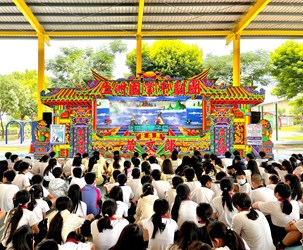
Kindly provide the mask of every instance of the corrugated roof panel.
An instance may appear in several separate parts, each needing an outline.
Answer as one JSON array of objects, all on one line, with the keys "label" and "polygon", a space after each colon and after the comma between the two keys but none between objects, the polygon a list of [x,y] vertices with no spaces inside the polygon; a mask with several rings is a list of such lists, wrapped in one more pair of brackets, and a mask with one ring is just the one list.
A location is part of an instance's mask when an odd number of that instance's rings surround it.
[{"label": "corrugated roof panel", "polygon": [[224,6],[190,6],[186,7],[182,6],[182,7],[178,6],[178,7],[171,6],[167,6],[163,7],[163,6],[158,7],[154,6],[144,7],[144,13],[208,13],[212,12],[215,13],[220,12],[218,13],[233,12],[239,12],[243,13],[248,11],[247,10],[251,7],[250,6],[240,5],[228,5]]},{"label": "corrugated roof panel", "polygon": [[[71,6],[73,4],[83,4],[96,3],[100,3],[100,0],[69,0],[65,1],[59,0],[26,0],[27,3],[39,3],[47,5],[47,4],[52,3],[64,3],[62,2],[69,4],[70,2]],[[112,2],[119,3],[133,3],[136,1],[132,0],[102,0],[102,3],[114,3]]]},{"label": "corrugated roof panel", "polygon": [[0,14],[0,22],[28,22],[24,16],[4,16]]},{"label": "corrugated roof panel", "polygon": [[303,22],[303,14],[298,14],[300,15],[287,15],[289,16],[283,15],[260,15],[255,18],[254,21],[259,21],[268,22],[273,21],[290,22],[294,22],[299,21]]},{"label": "corrugated roof panel", "polygon": [[277,5],[277,6],[270,5],[266,6],[264,10],[262,12],[266,13],[269,12],[279,12],[284,14],[287,15],[287,13],[299,13],[297,12],[303,13],[303,6],[297,6],[289,4],[289,6],[281,6]]},{"label": "corrugated roof panel", "polygon": [[138,9],[137,5],[133,7],[131,6],[122,6],[116,5],[118,6],[102,7],[73,7],[73,6],[66,8],[68,7],[50,7],[46,6],[38,7],[31,7],[32,12],[35,13],[54,13],[52,14],[59,13],[85,13],[89,14],[98,13],[137,13]]},{"label": "corrugated roof panel", "polygon": [[145,3],[175,3],[179,2],[191,4],[192,3],[207,3],[205,4],[214,3],[221,3],[225,2],[240,3],[251,3],[255,1],[253,0],[184,0],[180,1],[176,0],[145,0]]},{"label": "corrugated roof panel", "polygon": [[239,15],[228,15],[220,16],[216,15],[212,16],[211,15],[203,16],[203,14],[200,15],[202,16],[194,16],[190,15],[186,16],[164,16],[166,15],[160,16],[143,16],[143,22],[191,22],[219,22],[217,21],[227,22],[225,21],[235,22],[243,16]]},{"label": "corrugated roof panel", "polygon": [[1,6],[0,9],[0,16],[1,14],[2,13],[20,13],[19,9],[15,6]]},{"label": "corrugated roof panel", "polygon": [[23,23],[25,24],[1,24],[0,29],[1,30],[5,30],[22,31],[34,31],[34,30],[30,24],[29,24]]},{"label": "corrugated roof panel", "polygon": [[289,4],[298,3],[302,3],[302,0],[271,0],[270,4],[271,3],[285,3]]},{"label": "corrugated roof panel", "polygon": [[104,24],[96,25],[54,25],[48,24],[43,26],[44,28],[47,32],[54,31],[63,31],[61,30],[67,31],[72,30],[77,31],[81,31],[81,30],[85,31],[92,30],[90,31],[116,30],[120,31],[127,30],[135,30],[137,29],[137,25],[102,25]]},{"label": "corrugated roof panel", "polygon": [[252,22],[247,28],[248,29],[268,29],[273,30],[286,29],[293,30],[291,29],[296,29],[303,30],[303,22],[301,23],[290,23],[292,22],[284,23],[286,22],[278,23],[256,23]]},{"label": "corrugated roof panel", "polygon": [[225,24],[227,23],[221,24],[192,24],[193,23],[186,25],[187,24],[180,25],[182,24],[174,25],[170,25],[172,24],[166,25],[144,25],[144,23],[142,28],[145,30],[171,30],[173,27],[173,30],[229,30],[233,27],[233,23],[231,24]]},{"label": "corrugated roof panel", "polygon": [[69,16],[65,17],[59,16],[39,16],[38,19],[41,23],[46,22],[60,22],[64,23],[83,22],[101,22],[99,23],[106,22],[137,22],[137,17],[135,16],[96,16],[90,15],[92,16]]}]

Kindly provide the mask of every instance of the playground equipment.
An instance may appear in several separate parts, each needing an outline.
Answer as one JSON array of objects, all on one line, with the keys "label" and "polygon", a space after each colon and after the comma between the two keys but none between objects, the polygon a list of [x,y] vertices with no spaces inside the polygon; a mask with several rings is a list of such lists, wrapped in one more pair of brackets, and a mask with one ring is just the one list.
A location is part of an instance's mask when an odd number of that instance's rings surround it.
[{"label": "playground equipment", "polygon": [[11,123],[17,123],[19,125],[20,129],[20,143],[21,145],[24,141],[25,137],[24,132],[25,132],[24,127],[25,129],[26,124],[32,124],[32,121],[30,120],[12,120],[8,122],[6,126],[5,133],[5,137],[6,135],[5,140],[7,145],[8,143],[8,128]]}]

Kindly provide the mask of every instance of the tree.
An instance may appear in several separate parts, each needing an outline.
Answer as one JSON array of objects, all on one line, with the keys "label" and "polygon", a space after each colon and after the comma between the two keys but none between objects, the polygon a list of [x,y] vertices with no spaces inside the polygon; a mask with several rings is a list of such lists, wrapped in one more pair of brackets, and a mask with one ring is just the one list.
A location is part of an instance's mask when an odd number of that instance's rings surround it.
[{"label": "tree", "polygon": [[92,48],[85,48],[85,49],[73,47],[64,47],[60,49],[61,53],[62,54],[58,55],[53,59],[48,60],[46,64],[46,69],[50,71],[54,76],[52,79],[52,87],[74,87],[78,84],[83,82],[83,80],[89,80],[94,79],[90,71],[91,67],[99,73],[104,76],[111,78],[113,77],[114,64],[115,54],[125,52],[127,48],[126,44],[120,41],[112,41],[107,47],[103,46],[95,50]]},{"label": "tree", "polygon": [[303,113],[302,109],[303,105],[303,93],[299,93],[293,100],[288,103],[292,106],[292,112],[300,121],[302,127],[303,125]]},{"label": "tree", "polygon": [[272,74],[278,81],[278,83],[274,89],[272,93],[280,97],[285,97],[290,98],[294,97],[299,93],[303,93],[303,86],[302,82],[303,76],[303,43],[300,44],[294,41],[287,41],[270,54],[271,62],[273,66]]},{"label": "tree", "polygon": [[2,138],[4,138],[5,128],[4,130],[3,116],[7,114],[11,114],[15,112],[18,108],[19,102],[19,97],[17,93],[18,86],[18,82],[14,79],[12,75],[0,75],[0,83],[1,87],[0,96],[0,118],[1,132]]},{"label": "tree", "polygon": [[[253,85],[268,85],[271,81],[271,70],[270,57],[269,52],[262,50],[253,51],[242,53],[241,56],[240,74],[241,84],[246,86]],[[211,68],[208,78],[212,79],[216,79],[220,82],[223,81],[226,85],[231,85],[233,80],[233,54],[227,55],[219,56],[211,54],[207,54],[203,64],[205,68]]]},{"label": "tree", "polygon": [[[188,78],[193,76],[203,71],[202,64],[202,59],[203,53],[201,49],[196,45],[192,45],[186,44],[179,40],[160,40],[155,42],[150,46],[147,44],[143,44],[142,55],[142,71],[144,72],[149,71],[160,72],[165,75],[169,75],[173,77],[177,77]],[[127,56],[126,64],[129,68],[132,74],[135,75],[136,73],[136,50],[132,50]]]}]

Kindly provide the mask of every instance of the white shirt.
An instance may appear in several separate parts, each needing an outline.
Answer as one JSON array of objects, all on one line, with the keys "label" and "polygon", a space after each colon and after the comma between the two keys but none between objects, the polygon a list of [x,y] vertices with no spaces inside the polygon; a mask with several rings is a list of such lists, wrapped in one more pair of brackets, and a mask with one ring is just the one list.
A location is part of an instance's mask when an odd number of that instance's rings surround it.
[{"label": "white shirt", "polygon": [[268,188],[273,190],[273,192],[277,184],[270,184],[266,186]]},{"label": "white shirt", "polygon": [[169,218],[162,218],[162,222],[165,224],[165,228],[161,233],[160,230],[157,231],[154,239],[151,238],[153,233],[154,227],[151,218],[146,220],[142,221],[142,227],[148,231],[149,238],[149,242],[148,249],[151,250],[166,250],[166,249],[169,245],[174,243],[174,233],[178,230],[178,226],[176,222],[173,219]]},{"label": "white shirt", "polygon": [[233,230],[241,236],[247,243],[251,250],[274,250],[276,249],[273,243],[272,239],[271,232],[268,222],[263,213],[256,211],[259,216],[256,220],[252,220],[247,217],[248,211],[242,211],[232,217],[232,226]]},{"label": "white shirt", "polygon": [[[27,209],[21,209],[23,210],[23,214],[17,226],[17,229],[24,225],[28,225],[31,227],[38,223],[36,215],[31,211]],[[6,236],[5,238],[3,234],[2,241],[3,246],[6,246],[8,247],[12,245],[12,242],[10,242],[7,246],[6,242],[6,241],[8,238],[10,231],[10,229],[8,229]],[[8,213],[5,218],[4,223],[6,223],[7,222],[9,213]],[[5,228],[4,231],[5,233]]]},{"label": "white shirt", "polygon": [[157,193],[160,199],[165,199],[165,193],[171,188],[170,184],[166,181],[160,180],[156,180],[158,181],[153,180],[152,182],[153,188],[157,190]]},{"label": "white shirt", "polygon": [[299,206],[297,201],[291,200],[292,210],[291,214],[289,215],[283,213],[281,207],[281,202],[279,201],[259,202],[259,210],[264,213],[270,215],[273,224],[279,227],[285,227],[287,223],[293,220],[299,220],[300,216],[299,213]]},{"label": "white shirt", "polygon": [[36,205],[33,210],[33,211],[35,214],[37,218],[39,224],[43,219],[43,213],[45,213],[49,211],[49,207],[47,203],[47,202],[42,199],[36,199],[37,204]]},{"label": "white shirt", "polygon": [[17,174],[14,179],[12,183],[13,184],[17,186],[18,186],[19,190],[23,190],[25,187],[29,187],[30,186],[30,182],[28,177],[24,174]]},{"label": "white shirt", "polygon": [[119,237],[121,233],[125,226],[126,226],[130,223],[125,219],[115,219],[117,220],[112,220],[110,221],[113,228],[114,229],[106,229],[102,231],[104,232],[99,232],[97,225],[98,220],[93,221],[91,224],[91,232],[93,240],[93,243],[96,250],[106,250],[110,248],[116,244]]},{"label": "white shirt", "polygon": [[262,187],[255,189],[251,191],[250,195],[252,203],[260,201],[264,202],[271,201],[275,201],[278,199],[274,196],[274,192],[273,190],[266,187]]},{"label": "white shirt", "polygon": [[121,201],[116,201],[117,207],[117,209],[116,214],[112,217],[116,218],[119,218],[128,217],[128,205],[125,203]]},{"label": "white shirt", "polygon": [[227,167],[232,165],[233,159],[231,158],[223,158],[221,159],[222,163],[222,164],[225,168],[226,170]]},{"label": "white shirt", "polygon": [[196,209],[198,205],[198,204],[190,200],[185,200],[181,202],[181,204],[178,213],[179,214],[177,222],[178,226],[179,229],[185,221],[192,221],[196,223],[198,223],[197,217],[196,214]]},{"label": "white shirt", "polygon": [[81,201],[79,202],[81,203],[79,203],[76,211],[75,214],[82,217],[86,217],[87,215],[87,204],[85,202]]},{"label": "white shirt", "polygon": [[135,193],[138,187],[142,187],[141,183],[141,179],[139,178],[137,179],[132,179],[127,182],[127,185],[131,187],[133,193]]},{"label": "white shirt", "polygon": [[78,186],[82,189],[86,184],[85,179],[84,181],[84,177],[82,178],[72,177],[70,184],[70,186],[74,184],[80,185]]},{"label": "white shirt", "polygon": [[192,201],[196,202],[197,204],[202,203],[209,203],[209,205],[215,196],[215,193],[210,189],[206,187],[199,187],[201,188],[196,188],[195,190],[191,192],[190,196]]},{"label": "white shirt", "polygon": [[247,181],[246,183],[242,185],[238,184],[237,184],[239,188],[239,192],[243,193],[247,193],[249,196],[251,192],[252,191],[251,186]]},{"label": "white shirt", "polygon": [[226,203],[223,208],[222,200],[222,196],[218,196],[220,197],[215,197],[212,202],[211,205],[213,209],[213,213],[217,213],[218,215],[218,221],[225,223],[227,226],[231,226],[232,220],[232,218],[237,212],[236,208],[233,205],[233,211],[230,211],[226,205]]},{"label": "white shirt", "polygon": [[63,245],[61,245],[59,246],[59,250],[91,250],[91,245],[89,243],[85,243],[79,242],[77,244],[72,242],[68,242]]},{"label": "white shirt", "polygon": [[143,196],[143,197],[139,199],[137,204],[135,217],[137,223],[141,221],[142,220],[150,218],[154,213],[153,209],[153,205],[154,203],[159,197],[155,195],[146,195],[148,196]]},{"label": "white shirt", "polygon": [[2,183],[4,184],[0,184],[0,208],[6,212],[10,211],[13,207],[14,209],[13,199],[14,195],[19,191],[19,187],[13,184],[8,184]]},{"label": "white shirt", "polygon": [[120,186],[122,190],[123,194],[123,202],[127,204],[130,209],[131,204],[130,200],[134,198],[134,195],[130,187],[128,186]]},{"label": "white shirt", "polygon": [[169,189],[166,193],[166,200],[168,201],[170,210],[172,209],[173,204],[175,200],[176,194],[176,189],[171,189],[173,188]]},{"label": "white shirt", "polygon": [[35,164],[35,165],[38,164],[40,176],[41,174],[43,176],[45,168],[48,166],[48,162],[38,162],[36,163]]},{"label": "white shirt", "polygon": [[160,165],[156,163],[152,163],[151,165],[150,163],[151,171],[152,171],[156,169],[160,170],[161,172],[161,166]]},{"label": "white shirt", "polygon": [[190,182],[184,182],[184,184],[185,184],[189,187],[190,191],[191,192],[195,190],[197,188],[201,187],[201,183],[198,181],[194,181]]},{"label": "white shirt", "polygon": [[215,193],[215,197],[221,196],[222,194],[222,190],[220,188],[220,182],[213,182],[211,186],[211,190]]}]

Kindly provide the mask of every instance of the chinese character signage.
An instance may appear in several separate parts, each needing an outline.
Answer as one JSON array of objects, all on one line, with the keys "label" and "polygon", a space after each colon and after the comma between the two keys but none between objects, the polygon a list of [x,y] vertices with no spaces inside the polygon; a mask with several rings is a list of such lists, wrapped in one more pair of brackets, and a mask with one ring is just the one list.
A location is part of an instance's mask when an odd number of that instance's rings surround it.
[{"label": "chinese character signage", "polygon": [[247,134],[246,139],[247,137],[247,145],[262,145],[262,125],[260,124],[248,124],[246,128]]},{"label": "chinese character signage", "polygon": [[161,125],[157,124],[159,125],[132,125],[128,126],[128,128],[129,132],[168,132],[168,125]]},{"label": "chinese character signage", "polygon": [[65,144],[65,125],[50,124],[50,143],[53,144]]}]

